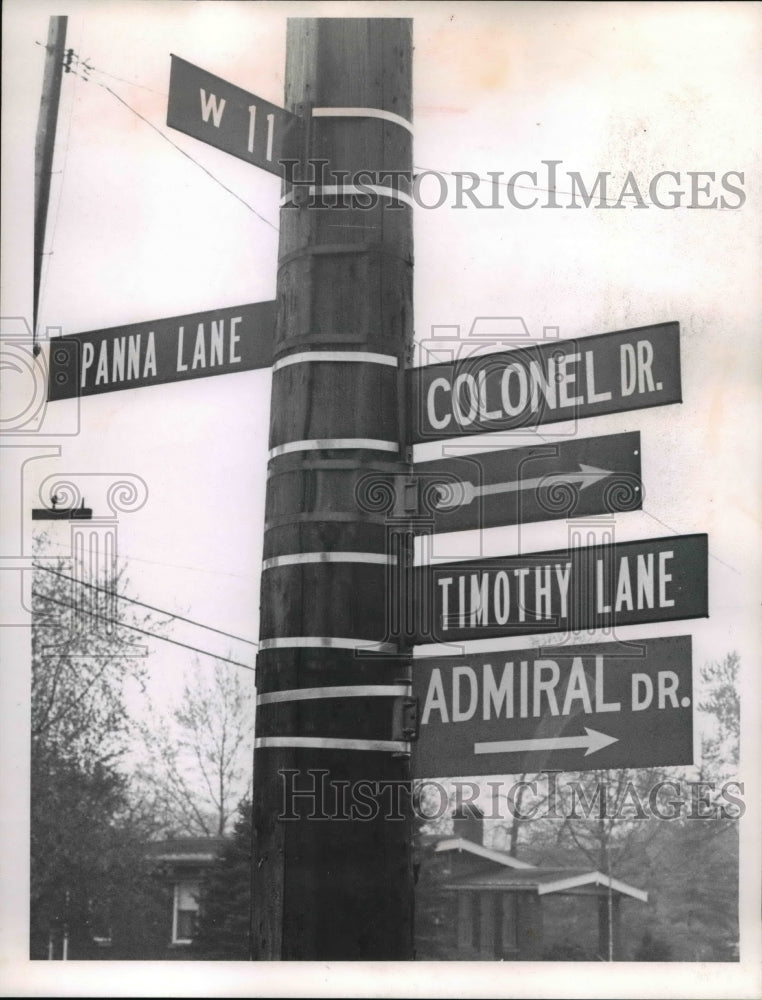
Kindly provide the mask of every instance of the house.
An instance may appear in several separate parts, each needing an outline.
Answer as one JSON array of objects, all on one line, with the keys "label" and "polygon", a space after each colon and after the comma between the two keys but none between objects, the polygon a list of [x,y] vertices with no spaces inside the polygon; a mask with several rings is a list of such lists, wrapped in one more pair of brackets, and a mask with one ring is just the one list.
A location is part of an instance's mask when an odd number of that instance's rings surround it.
[{"label": "house", "polygon": [[43,953],[44,941],[31,951],[31,957],[53,960],[156,960],[189,958],[198,919],[200,893],[212,867],[218,863],[226,839],[218,837],[183,837],[134,845],[133,863],[117,867],[118,879],[106,877],[101,881],[96,870],[92,878],[72,887],[61,887],[50,905],[47,947]]},{"label": "house", "polygon": [[198,919],[200,894],[203,883],[211,868],[216,864],[225,841],[224,837],[182,837],[153,842],[147,846],[147,857],[154,867],[156,877],[165,890],[167,902],[163,924],[163,942],[157,942],[164,952],[160,957],[174,959],[188,957],[184,953],[193,942]]},{"label": "house", "polygon": [[623,900],[647,901],[647,893],[596,870],[579,867],[543,867],[519,860],[508,853],[483,846],[483,818],[475,808],[470,816],[455,816],[452,837],[423,837],[417,896],[417,957],[421,959],[529,960],[586,958],[601,961],[622,959],[621,912]]}]

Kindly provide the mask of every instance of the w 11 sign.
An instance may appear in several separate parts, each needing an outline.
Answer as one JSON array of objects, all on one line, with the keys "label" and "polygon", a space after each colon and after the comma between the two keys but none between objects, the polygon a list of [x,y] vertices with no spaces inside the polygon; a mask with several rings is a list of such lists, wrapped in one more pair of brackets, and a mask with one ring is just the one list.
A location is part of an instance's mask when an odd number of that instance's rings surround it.
[{"label": "w 11 sign", "polygon": [[413,745],[412,769],[414,778],[538,772],[545,769],[576,770],[683,765],[693,763],[691,636],[680,636],[632,641],[527,649],[413,660],[413,687],[421,710],[419,739]]},{"label": "w 11 sign", "polygon": [[708,616],[707,577],[707,534],[697,534],[652,539],[420,567],[417,590],[422,605],[416,643],[446,642],[589,629],[595,629]]},{"label": "w 11 sign", "polygon": [[271,366],[275,333],[275,301],[232,307],[95,331],[53,339],[50,344],[48,397],[50,401],[267,367]]},{"label": "w 11 sign", "polygon": [[250,93],[172,54],[167,117],[167,125],[279,176],[283,175],[281,160],[297,158],[302,119],[297,116]]},{"label": "w 11 sign", "polygon": [[679,347],[679,323],[672,322],[578,339],[545,342],[508,351],[470,357],[410,370],[413,407],[412,444],[472,434],[515,429],[680,402],[681,390]]}]

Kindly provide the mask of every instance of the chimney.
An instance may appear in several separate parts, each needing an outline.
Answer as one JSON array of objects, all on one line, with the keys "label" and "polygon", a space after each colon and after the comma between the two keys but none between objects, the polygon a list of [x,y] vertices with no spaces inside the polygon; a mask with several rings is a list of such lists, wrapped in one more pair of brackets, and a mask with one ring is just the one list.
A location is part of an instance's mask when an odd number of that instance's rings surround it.
[{"label": "chimney", "polygon": [[455,838],[465,839],[482,846],[484,833],[483,825],[484,814],[474,803],[468,803],[461,806],[453,815],[453,834]]}]

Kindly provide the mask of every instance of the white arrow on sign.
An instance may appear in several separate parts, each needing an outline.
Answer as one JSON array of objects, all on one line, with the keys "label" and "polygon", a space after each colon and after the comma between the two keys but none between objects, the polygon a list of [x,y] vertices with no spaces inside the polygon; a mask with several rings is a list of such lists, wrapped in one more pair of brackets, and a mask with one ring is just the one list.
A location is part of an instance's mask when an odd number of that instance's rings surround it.
[{"label": "white arrow on sign", "polygon": [[540,738],[521,740],[484,742],[474,744],[474,754],[511,753],[520,753],[532,751],[573,749],[585,749],[585,757],[613,743],[618,742],[618,738],[609,736],[598,731],[585,727],[585,735],[573,737]]},{"label": "white arrow on sign", "polygon": [[594,466],[579,463],[579,473],[572,472],[486,485],[477,487],[466,481],[450,484],[438,484],[437,488],[440,494],[437,504],[438,509],[452,509],[470,504],[477,497],[530,490],[542,486],[549,487],[561,483],[578,485],[584,489],[613,474],[610,470],[601,469]]}]

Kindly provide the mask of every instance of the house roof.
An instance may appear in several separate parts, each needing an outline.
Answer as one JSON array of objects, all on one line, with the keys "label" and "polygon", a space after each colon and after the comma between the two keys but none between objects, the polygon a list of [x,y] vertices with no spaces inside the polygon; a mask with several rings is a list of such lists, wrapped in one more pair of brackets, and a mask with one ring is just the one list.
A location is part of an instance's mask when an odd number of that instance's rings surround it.
[{"label": "house roof", "polygon": [[158,861],[189,862],[212,862],[218,857],[225,841],[225,837],[183,837],[151,842],[146,845],[146,854]]},{"label": "house roof", "polygon": [[499,865],[515,869],[534,869],[533,865],[518,859],[502,851],[497,851],[463,838],[447,838],[437,842],[434,849],[436,853],[455,850],[466,852],[493,862]]},{"label": "house roof", "polygon": [[648,894],[618,879],[611,878],[598,871],[592,871],[580,868],[549,868],[526,866],[522,869],[509,868],[487,869],[466,876],[450,879],[444,884],[444,888],[459,891],[487,890],[500,891],[512,890],[536,892],[540,895],[555,893],[573,893],[588,890],[607,889],[610,885],[613,892],[647,902]]}]

